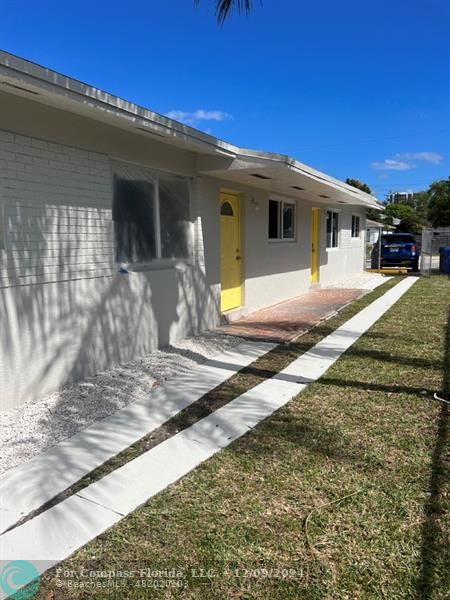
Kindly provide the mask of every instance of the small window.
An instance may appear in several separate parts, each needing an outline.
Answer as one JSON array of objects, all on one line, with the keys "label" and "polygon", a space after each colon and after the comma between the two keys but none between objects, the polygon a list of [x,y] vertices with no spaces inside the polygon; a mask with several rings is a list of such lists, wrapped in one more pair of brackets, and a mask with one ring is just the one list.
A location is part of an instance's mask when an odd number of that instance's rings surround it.
[{"label": "small window", "polygon": [[332,211],[327,211],[326,230],[326,242],[327,248],[334,248],[338,247],[339,237],[339,213]]},{"label": "small window", "polygon": [[273,200],[269,200],[268,229],[268,237],[272,240],[295,240],[295,219],[296,217],[295,204],[293,203]]},{"label": "small window", "polygon": [[133,263],[153,260],[156,256],[155,233],[154,188],[153,183],[146,181],[121,179],[116,177],[114,183],[114,191],[113,214],[116,248],[116,261]]},{"label": "small window", "polygon": [[230,204],[230,203],[225,201],[222,205],[220,214],[223,216],[234,216],[233,210],[231,205]]},{"label": "small window", "polygon": [[354,238],[359,238],[360,236],[360,217],[356,215],[352,215],[352,224],[351,237]]},{"label": "small window", "polygon": [[189,184],[188,180],[184,178],[179,178],[168,175],[162,175],[158,177],[159,187],[159,205],[160,227],[161,258],[178,259],[188,258],[190,254],[190,242],[191,228],[190,217]]}]

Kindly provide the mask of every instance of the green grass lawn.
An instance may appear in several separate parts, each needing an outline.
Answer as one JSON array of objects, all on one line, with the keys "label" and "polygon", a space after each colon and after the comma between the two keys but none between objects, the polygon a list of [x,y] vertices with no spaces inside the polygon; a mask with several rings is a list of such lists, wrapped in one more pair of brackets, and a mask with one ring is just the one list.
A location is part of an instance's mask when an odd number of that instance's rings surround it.
[{"label": "green grass lawn", "polygon": [[[37,599],[112,598],[116,599],[159,598],[358,599],[449,598],[449,499],[447,406],[432,399],[435,390],[444,395],[450,393],[450,282],[444,276],[421,280],[315,384],[252,431],[149,502],[61,565],[65,571],[98,570],[106,571],[178,569],[183,589],[171,586],[164,573],[153,579],[162,589],[140,587],[140,581],[151,585],[152,578],[125,578],[123,587],[66,587],[75,578],[52,571],[46,574]],[[211,402],[224,395],[229,399],[283,366],[384,291],[378,289],[287,348],[278,349],[214,392]]]}]

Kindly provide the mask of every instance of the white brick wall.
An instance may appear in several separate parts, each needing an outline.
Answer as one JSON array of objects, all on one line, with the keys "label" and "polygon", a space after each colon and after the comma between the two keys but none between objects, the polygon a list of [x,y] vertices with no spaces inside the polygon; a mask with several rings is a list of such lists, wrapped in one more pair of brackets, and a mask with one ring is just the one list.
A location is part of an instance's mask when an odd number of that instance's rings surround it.
[{"label": "white brick wall", "polygon": [[[121,274],[115,266],[112,213],[112,173],[107,155],[18,135],[0,130],[0,200],[3,218],[0,224],[0,294],[0,411],[31,401],[68,383],[147,354],[157,348],[216,325],[218,321],[216,288],[207,280],[203,260],[203,269],[187,264]],[[207,210],[205,219],[196,211],[197,229],[210,230]],[[197,255],[207,257],[202,248],[197,248]],[[205,206],[200,202],[195,209],[199,211]]]},{"label": "white brick wall", "polygon": [[110,275],[114,272],[113,227],[111,218],[112,184],[108,156],[11,133],[0,130],[0,198],[3,218],[1,222],[3,245],[0,240],[0,287]]}]

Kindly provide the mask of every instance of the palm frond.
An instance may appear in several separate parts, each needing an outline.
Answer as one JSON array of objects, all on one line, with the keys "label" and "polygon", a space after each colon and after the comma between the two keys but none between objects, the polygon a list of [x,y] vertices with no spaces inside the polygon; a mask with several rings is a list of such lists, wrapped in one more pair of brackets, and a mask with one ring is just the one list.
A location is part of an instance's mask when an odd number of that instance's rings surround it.
[{"label": "palm frond", "polygon": [[[251,12],[253,0],[215,0],[216,6],[216,17],[219,24],[222,26],[226,19],[233,10],[237,10],[239,13],[243,12],[247,13]],[[194,4],[199,4],[201,0],[194,0]]]},{"label": "palm frond", "polygon": [[240,13],[243,12],[249,13],[252,7],[252,0],[216,0],[216,14],[218,23],[222,25],[231,11],[235,9]]}]

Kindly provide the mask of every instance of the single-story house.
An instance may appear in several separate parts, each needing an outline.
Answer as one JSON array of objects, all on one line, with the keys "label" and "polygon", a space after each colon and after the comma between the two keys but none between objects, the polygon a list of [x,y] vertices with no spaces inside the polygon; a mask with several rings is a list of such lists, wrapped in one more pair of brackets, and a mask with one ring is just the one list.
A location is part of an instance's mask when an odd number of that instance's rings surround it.
[{"label": "single-story house", "polygon": [[[370,245],[376,243],[379,237],[380,231],[381,229],[382,234],[386,234],[394,232],[397,227],[393,226],[368,219],[366,219],[366,243]],[[394,225],[398,225],[400,221],[399,219],[394,219],[394,221],[399,221]]]},{"label": "single-story house", "polygon": [[231,318],[308,292],[312,285],[329,284],[364,270],[365,209],[380,206],[374,197],[286,156],[240,148],[88,85],[5,52],[0,52],[0,369],[1,408],[5,410],[120,363],[132,360],[182,338],[219,325],[225,316]]}]

